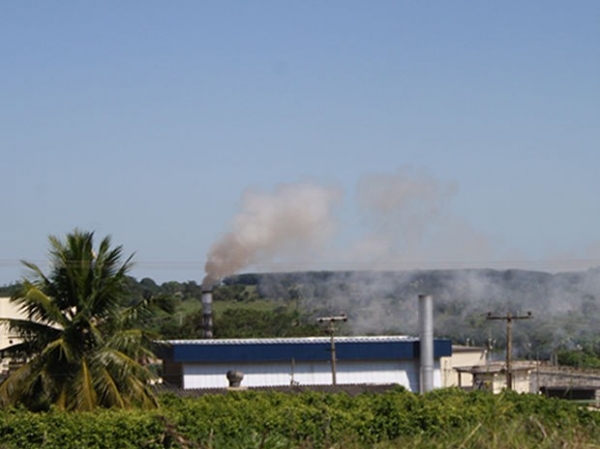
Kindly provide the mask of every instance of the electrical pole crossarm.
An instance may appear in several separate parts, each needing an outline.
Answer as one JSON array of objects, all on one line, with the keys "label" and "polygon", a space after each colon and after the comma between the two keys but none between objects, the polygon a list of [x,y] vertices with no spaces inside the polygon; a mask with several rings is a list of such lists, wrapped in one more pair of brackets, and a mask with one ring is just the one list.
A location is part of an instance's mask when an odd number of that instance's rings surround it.
[{"label": "electrical pole crossarm", "polygon": [[533,316],[531,312],[527,312],[527,314],[525,315],[512,315],[510,312],[503,316],[499,315],[494,315],[493,316],[491,312],[489,312],[486,317],[487,320],[504,320],[508,321],[517,320],[529,319],[533,318]]}]

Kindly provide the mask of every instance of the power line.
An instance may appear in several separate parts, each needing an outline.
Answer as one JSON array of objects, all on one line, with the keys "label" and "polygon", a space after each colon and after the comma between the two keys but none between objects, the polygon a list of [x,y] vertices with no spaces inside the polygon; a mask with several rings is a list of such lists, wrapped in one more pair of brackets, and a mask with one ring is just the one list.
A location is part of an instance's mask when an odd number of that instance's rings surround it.
[{"label": "power line", "polygon": [[[600,259],[591,259],[521,260],[517,259],[503,260],[398,260],[391,259],[384,261],[360,261],[326,260],[305,262],[295,261],[277,261],[252,264],[249,268],[267,269],[304,268],[324,269],[337,267],[342,268],[365,268],[377,270],[412,269],[512,269],[533,269],[570,270],[591,268],[600,266]],[[140,260],[134,258],[133,265],[139,268],[166,269],[176,269],[203,268],[207,260]],[[0,267],[22,267],[22,259],[0,259]],[[26,259],[29,262],[41,265],[52,263],[46,259]]]}]

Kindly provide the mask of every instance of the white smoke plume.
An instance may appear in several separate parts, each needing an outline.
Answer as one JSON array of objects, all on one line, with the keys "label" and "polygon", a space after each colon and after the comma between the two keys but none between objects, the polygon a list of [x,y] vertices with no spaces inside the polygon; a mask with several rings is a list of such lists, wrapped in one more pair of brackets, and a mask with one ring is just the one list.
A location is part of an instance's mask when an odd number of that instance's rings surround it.
[{"label": "white smoke plume", "polygon": [[440,181],[425,171],[404,167],[392,173],[376,174],[363,177],[358,183],[357,194],[358,210],[367,231],[362,238],[355,242],[346,256],[347,260],[362,260],[372,266],[387,269],[407,269],[446,266],[462,261],[478,261],[492,258],[497,252],[490,238],[476,231],[463,220],[453,215],[450,206],[458,189],[456,183]]},{"label": "white smoke plume", "polygon": [[309,254],[318,250],[331,236],[335,232],[334,207],[340,196],[338,189],[320,186],[313,183],[282,185],[273,193],[252,189],[246,191],[243,196],[241,210],[233,219],[230,230],[211,247],[205,267],[206,276],[203,283],[209,286],[224,277],[238,272],[246,267],[256,264],[267,263],[278,257],[288,257],[296,260],[300,257],[310,257]]},{"label": "white smoke plume", "polygon": [[273,193],[251,189],[243,194],[241,211],[233,219],[229,230],[210,250],[205,268],[206,274],[204,284],[208,286],[229,275],[235,274],[249,267],[277,267],[276,272],[282,267],[300,269],[309,265],[311,269],[391,269],[396,270],[444,266],[444,262],[491,260],[496,250],[490,239],[474,230],[465,222],[451,214],[449,206],[457,190],[455,183],[439,181],[425,171],[404,167],[392,173],[364,176],[357,184],[357,210],[366,231],[361,238],[353,238],[336,250],[331,243],[337,230],[334,212],[342,195],[338,189],[307,183],[282,185]]},{"label": "white smoke plume", "polygon": [[421,248],[428,235],[438,222],[456,190],[456,186],[450,183],[443,183],[433,178],[426,173],[405,167],[389,174],[375,174],[363,177],[358,184],[358,204],[362,219],[369,229],[369,235],[358,245],[363,248],[368,247],[370,242],[375,242],[382,257],[401,253],[405,258],[408,252],[412,256],[415,251]]}]

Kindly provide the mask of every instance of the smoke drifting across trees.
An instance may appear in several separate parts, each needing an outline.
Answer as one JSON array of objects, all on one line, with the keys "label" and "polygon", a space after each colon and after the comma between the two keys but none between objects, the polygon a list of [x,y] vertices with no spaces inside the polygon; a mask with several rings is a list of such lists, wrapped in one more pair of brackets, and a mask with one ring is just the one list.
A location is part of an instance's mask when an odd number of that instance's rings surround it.
[{"label": "smoke drifting across trees", "polygon": [[[485,320],[486,312],[501,313],[533,313],[534,319],[522,322],[514,328],[515,350],[521,356],[533,357],[540,356],[548,357],[551,352],[559,348],[571,349],[582,346],[600,345],[600,269],[569,273],[549,273],[520,270],[439,270],[386,272],[366,271],[281,273],[257,274],[255,278],[261,296],[272,298],[285,297],[290,285],[294,285],[301,299],[302,308],[316,315],[321,314],[345,312],[349,318],[347,329],[352,334],[374,334],[393,333],[417,335],[417,295],[424,292],[433,295],[435,312],[435,336],[450,338],[456,342],[483,345],[491,338],[496,348],[504,348],[505,338],[503,325]],[[236,282],[234,277],[227,282]]]}]

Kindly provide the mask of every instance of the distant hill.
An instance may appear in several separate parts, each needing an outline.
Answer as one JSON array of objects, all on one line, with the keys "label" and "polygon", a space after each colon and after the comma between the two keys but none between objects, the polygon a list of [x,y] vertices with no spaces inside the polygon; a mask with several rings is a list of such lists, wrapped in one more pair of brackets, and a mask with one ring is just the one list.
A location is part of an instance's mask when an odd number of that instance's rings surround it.
[{"label": "distant hill", "polygon": [[294,295],[305,310],[315,314],[323,314],[344,312],[348,314],[351,332],[358,334],[395,333],[415,334],[417,330],[417,298],[419,293],[430,294],[435,298],[435,335],[449,337],[458,342],[485,345],[490,339],[495,347],[504,347],[504,323],[487,321],[484,317],[488,311],[496,314],[532,312],[534,319],[520,322],[514,326],[515,350],[523,356],[547,355],[559,347],[570,348],[600,340],[600,269],[592,269],[584,272],[552,273],[521,270],[445,270],[390,272],[355,271],[341,272],[313,272],[246,274],[230,277],[224,280],[224,285],[255,285],[260,296],[291,301]]},{"label": "distant hill", "polygon": [[[521,357],[547,357],[559,348],[572,349],[591,345],[600,348],[600,269],[591,269],[587,271],[552,274],[538,271],[473,269],[469,270],[436,270],[389,272],[369,271],[325,271],[270,273],[249,273],[226,277],[214,290],[215,301],[233,308],[256,301],[273,301],[273,308],[285,306],[302,312],[303,316],[314,317],[345,312],[349,318],[348,324],[340,331],[351,334],[404,334],[415,335],[417,331],[417,298],[420,293],[432,295],[434,299],[435,334],[439,337],[446,337],[463,344],[485,345],[491,343],[497,350],[505,346],[505,323],[486,320],[487,311],[496,314],[533,312],[533,319],[520,321],[514,325],[514,350]],[[132,297],[161,295],[172,298],[180,305],[177,313],[179,322],[184,322],[183,316],[199,306],[202,287],[196,282],[167,282],[159,285],[149,278],[138,280],[129,278]],[[0,296],[10,296],[18,285],[0,287]],[[176,336],[178,323],[173,322],[171,331]]]}]

